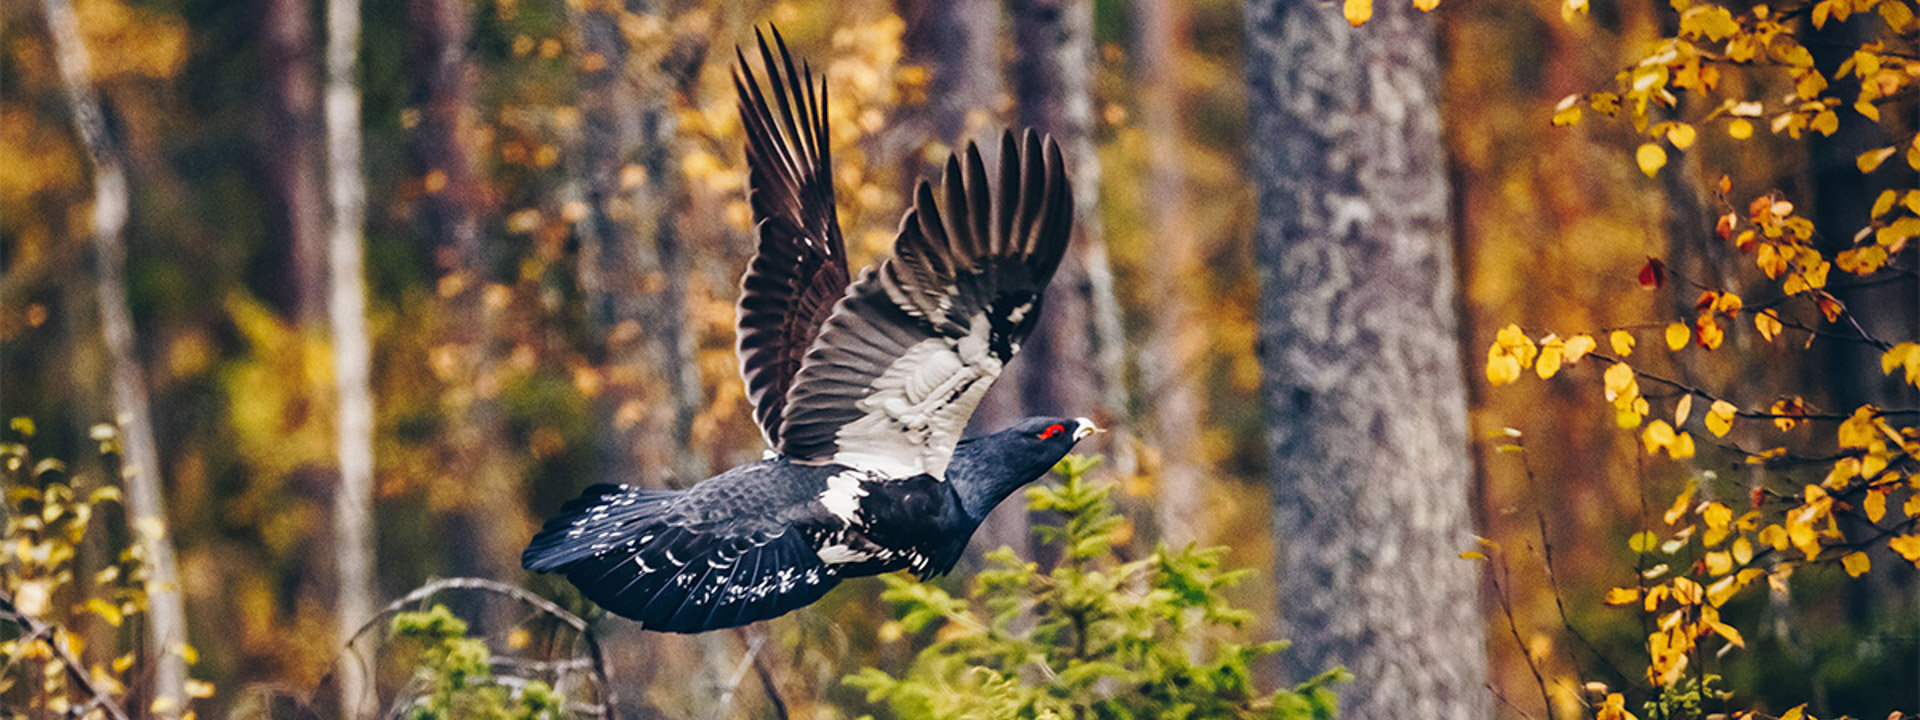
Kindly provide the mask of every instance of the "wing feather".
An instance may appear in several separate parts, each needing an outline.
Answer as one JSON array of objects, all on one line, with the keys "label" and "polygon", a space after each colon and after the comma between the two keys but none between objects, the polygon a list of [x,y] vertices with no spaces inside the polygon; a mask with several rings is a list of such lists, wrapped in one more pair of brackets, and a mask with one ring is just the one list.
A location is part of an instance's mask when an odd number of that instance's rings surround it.
[{"label": "wing feather", "polygon": [[736,48],[735,88],[745,131],[751,205],[755,221],[756,253],[743,280],[737,319],[739,359],[747,393],[756,420],[770,446],[777,446],[783,403],[805,354],[835,302],[843,295],[849,279],[844,243],[836,216],[825,110],[827,91],[823,77],[816,85],[810,66],[797,67],[777,29],[770,45],[765,34],[759,35],[759,56],[770,80],[771,100],[743,53]]},{"label": "wing feather", "polygon": [[902,220],[892,259],[862,274],[828,316],[789,390],[776,449],[800,461],[833,461],[899,478],[925,472],[941,478],[955,443],[977,403],[1036,323],[1041,298],[1071,237],[1072,205],[1064,163],[1056,143],[1028,131],[1021,142],[1008,132],[1001,142],[999,183],[992,183],[977,145],[947,162],[938,194],[924,181],[916,188],[914,205]]}]

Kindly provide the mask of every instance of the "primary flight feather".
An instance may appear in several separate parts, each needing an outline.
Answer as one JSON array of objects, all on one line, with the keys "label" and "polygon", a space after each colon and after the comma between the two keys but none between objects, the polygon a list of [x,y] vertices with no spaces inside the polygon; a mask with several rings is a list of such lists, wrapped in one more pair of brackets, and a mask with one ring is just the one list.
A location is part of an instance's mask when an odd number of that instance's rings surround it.
[{"label": "primary flight feather", "polygon": [[742,377],[771,458],[728,470],[685,491],[647,490],[624,484],[594,484],[547,522],[522,555],[529,570],[562,573],[593,602],[654,630],[688,633],[730,627],[780,615],[815,601],[842,579],[906,569],[923,579],[949,571],[986,515],[1016,489],[1038,478],[1095,428],[1087,419],[1028,418],[990,436],[959,438],[977,404],[1037,322],[1046,286],[1067,250],[1073,213],[1068,179],[1057,143],[1032,132],[1001,137],[995,178],[975,144],[948,160],[938,190],[922,179],[901,225],[890,257],[852,279],[835,213],[824,80],[793,60],[777,30],[759,37],[758,54],[770,81],[765,89],[741,52],[734,78],[744,128],[757,249],[743,280],[737,322]]}]

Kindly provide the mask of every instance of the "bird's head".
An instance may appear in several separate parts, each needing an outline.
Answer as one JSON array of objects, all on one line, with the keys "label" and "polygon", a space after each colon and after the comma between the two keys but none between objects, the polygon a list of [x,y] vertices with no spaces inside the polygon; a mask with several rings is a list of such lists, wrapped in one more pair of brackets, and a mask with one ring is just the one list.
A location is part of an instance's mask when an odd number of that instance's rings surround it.
[{"label": "bird's head", "polygon": [[1020,421],[1008,429],[990,435],[963,440],[957,447],[947,473],[969,519],[977,523],[1014,491],[1044,475],[1070,451],[1077,442],[1102,430],[1087,418],[1031,417]]}]

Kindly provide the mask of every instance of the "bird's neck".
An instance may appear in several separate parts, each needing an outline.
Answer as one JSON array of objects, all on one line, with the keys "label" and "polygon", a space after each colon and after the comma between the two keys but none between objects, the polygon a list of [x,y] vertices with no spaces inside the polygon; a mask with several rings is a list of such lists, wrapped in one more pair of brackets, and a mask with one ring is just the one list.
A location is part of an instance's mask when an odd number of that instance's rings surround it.
[{"label": "bird's neck", "polygon": [[994,508],[1023,486],[1038,478],[1040,473],[1028,473],[1016,468],[1004,467],[983,458],[972,457],[963,450],[955,454],[953,461],[948,467],[947,478],[959,500],[963,514],[973,525],[978,526]]}]

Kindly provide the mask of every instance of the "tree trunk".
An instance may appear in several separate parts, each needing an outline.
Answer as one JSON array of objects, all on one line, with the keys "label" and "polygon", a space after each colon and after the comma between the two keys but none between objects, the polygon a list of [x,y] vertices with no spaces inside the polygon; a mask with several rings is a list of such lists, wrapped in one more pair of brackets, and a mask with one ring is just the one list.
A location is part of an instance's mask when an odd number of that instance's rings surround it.
[{"label": "tree trunk", "polygon": [[[618,7],[589,6],[575,15],[576,31],[585,55],[599,59],[581,74],[581,148],[589,213],[581,228],[580,278],[592,333],[602,344],[595,349],[606,379],[597,401],[600,426],[598,454],[600,478],[664,488],[675,475],[681,485],[702,479],[707,469],[699,454],[689,451],[692,422],[700,407],[700,380],[694,356],[695,340],[687,315],[686,282],[690,267],[671,212],[678,192],[675,146],[677,127],[668,101],[675,89],[660,67],[629,68],[633,54],[620,28]],[[654,14],[652,3],[629,0],[624,11],[638,15]]]},{"label": "tree trunk", "polygon": [[1092,40],[1092,3],[1087,0],[1010,0],[1016,47],[1014,69],[1017,124],[1052,134],[1062,145],[1074,185],[1076,240],[1055,277],[1038,327],[1013,367],[1018,382],[1005,382],[1023,395],[1026,414],[1086,415],[1117,430],[1081,447],[1082,452],[1104,452],[1113,471],[1128,475],[1134,467],[1131,444],[1120,424],[1125,416],[1121,320],[1097,209],[1101,172],[1092,134],[1094,116],[1090,82],[1095,62]]},{"label": "tree trunk", "polygon": [[92,162],[94,199],[93,230],[98,304],[110,370],[113,401],[122,449],[121,477],[125,484],[126,508],[133,535],[145,556],[147,605],[145,657],[152,663],[152,698],[145,704],[156,717],[178,717],[185,702],[186,669],[181,648],[188,640],[174,554],[167,529],[157,444],[154,438],[145,373],[138,360],[125,277],[126,249],[123,234],[130,207],[125,158],[109,132],[102,108],[90,78],[89,59],[69,0],[43,0],[42,9],[47,19],[58,68],[69,100],[75,128]]},{"label": "tree trunk", "polygon": [[1486,718],[1491,713],[1476,566],[1456,556],[1472,546],[1467,418],[1445,175],[1436,97],[1439,78],[1432,21],[1403,3],[1376,3],[1376,16],[1361,30],[1348,27],[1339,4],[1289,0],[1247,0],[1246,15],[1252,174],[1260,198],[1255,253],[1263,286],[1258,315],[1273,494],[1280,618],[1292,646],[1282,659],[1296,680],[1341,664],[1358,677],[1342,689],[1341,716],[1355,720],[1398,718]]},{"label": "tree trunk", "polygon": [[377,539],[373,521],[373,468],[374,415],[370,385],[371,345],[366,317],[363,234],[366,198],[362,170],[360,97],[354,72],[360,36],[359,0],[327,0],[326,90],[324,112],[330,221],[327,245],[329,284],[327,302],[338,404],[337,443],[340,483],[333,496],[333,529],[337,574],[336,637],[343,648],[356,629],[373,615],[377,598],[375,566]]},{"label": "tree trunk", "polygon": [[1189,298],[1189,285],[1202,273],[1190,215],[1184,175],[1182,114],[1184,103],[1177,63],[1186,44],[1187,18],[1186,4],[1172,0],[1149,0],[1136,4],[1134,21],[1139,45],[1137,61],[1143,123],[1147,144],[1149,214],[1158,261],[1147,265],[1145,278],[1157,303],[1151,310],[1151,329],[1139,360],[1147,428],[1160,459],[1154,474],[1156,493],[1155,511],[1160,537],[1175,546],[1204,540],[1208,534],[1202,450],[1199,441],[1201,414],[1199,393],[1190,374],[1206,344]]},{"label": "tree trunk", "polygon": [[[963,148],[966,141],[997,142],[998,109],[1006,93],[1001,55],[1005,24],[1000,4],[995,0],[899,0],[895,9],[907,24],[902,39],[907,63],[927,68],[926,104],[897,114],[892,132],[906,136],[908,147],[921,148],[931,139],[951,149]],[[908,174],[907,191],[921,178],[937,178],[944,159],[914,151],[919,171]]]},{"label": "tree trunk", "polygon": [[460,0],[410,0],[412,60],[422,82],[415,94],[421,114],[413,142],[426,193],[420,207],[425,235],[434,245],[442,274],[436,347],[453,358],[442,400],[448,458],[445,481],[460,484],[461,502],[447,519],[450,573],[499,579],[517,574],[521,534],[499,510],[499,502],[514,491],[507,454],[504,415],[498,399],[503,369],[497,343],[500,303],[485,292],[493,280],[493,259],[481,231],[490,200],[475,167],[474,72],[468,53],[471,32],[470,5]]},{"label": "tree trunk", "polygon": [[290,297],[275,298],[289,308],[302,328],[317,329],[326,318],[325,279],[326,253],[321,181],[317,166],[320,116],[313,63],[316,46],[309,5],[305,0],[268,0],[262,11],[264,88],[268,101],[262,105],[262,154],[274,198],[279,201],[279,234],[286,239],[288,279],[285,290]]}]

